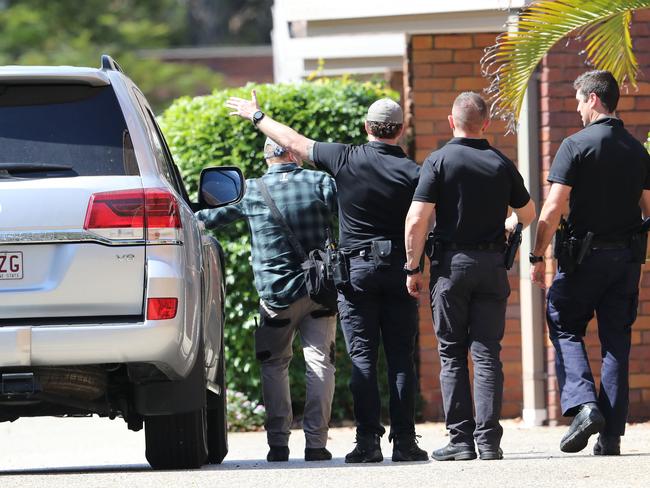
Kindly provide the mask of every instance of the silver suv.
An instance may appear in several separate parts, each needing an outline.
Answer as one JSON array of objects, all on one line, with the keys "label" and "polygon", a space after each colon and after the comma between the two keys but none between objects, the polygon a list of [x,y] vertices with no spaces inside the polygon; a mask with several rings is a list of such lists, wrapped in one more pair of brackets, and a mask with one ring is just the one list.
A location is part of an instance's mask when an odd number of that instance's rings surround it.
[{"label": "silver suv", "polygon": [[104,55],[100,69],[69,67],[0,67],[0,421],[12,421],[24,416],[122,416],[131,430],[145,429],[147,459],[154,469],[196,468],[206,463],[221,463],[227,452],[227,436],[223,341],[224,306],[223,253],[217,241],[205,235],[193,212],[199,208],[216,207],[239,201],[244,191],[243,174],[236,168],[212,168],[203,172],[198,203],[191,203],[153,113],[142,93],[109,56]]}]

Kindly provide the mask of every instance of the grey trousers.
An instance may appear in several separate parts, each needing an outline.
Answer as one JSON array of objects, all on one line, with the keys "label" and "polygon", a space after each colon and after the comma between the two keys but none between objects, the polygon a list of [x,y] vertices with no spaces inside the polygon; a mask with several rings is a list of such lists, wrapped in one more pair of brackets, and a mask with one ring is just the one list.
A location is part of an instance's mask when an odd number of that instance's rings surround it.
[{"label": "grey trousers", "polygon": [[[507,299],[510,291],[502,253],[478,251],[444,252],[439,266],[431,267],[431,292],[433,317],[441,363],[440,379],[446,422],[452,444],[474,447],[474,440],[480,448],[494,449],[499,446],[503,432],[500,422],[503,388],[502,364],[500,360],[501,340],[504,334]],[[467,353],[471,354],[474,367],[474,406],[473,410]]]},{"label": "grey trousers", "polygon": [[293,417],[288,374],[293,353],[292,344],[296,333],[299,331],[306,365],[306,399],[304,409],[303,428],[305,435],[307,448],[320,448],[326,446],[328,430],[335,384],[334,379],[335,368],[334,364],[335,346],[336,318],[335,313],[325,310],[306,296],[297,300],[286,309],[278,310],[271,309],[262,301],[260,305],[260,324],[255,333],[256,355],[261,362],[263,395],[266,412],[265,428],[267,432],[267,441],[270,446],[287,446]]}]

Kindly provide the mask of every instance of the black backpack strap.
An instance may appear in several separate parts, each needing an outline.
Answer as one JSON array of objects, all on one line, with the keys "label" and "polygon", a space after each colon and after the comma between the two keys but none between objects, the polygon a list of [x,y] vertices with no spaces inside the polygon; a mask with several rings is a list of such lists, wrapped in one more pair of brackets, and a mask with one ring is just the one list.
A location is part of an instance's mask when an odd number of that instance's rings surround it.
[{"label": "black backpack strap", "polygon": [[306,261],[308,257],[299,241],[278,209],[266,185],[262,180],[262,178],[258,178],[257,181],[260,192],[270,210],[272,215],[284,231],[291,245],[298,256],[300,257],[301,261]]}]

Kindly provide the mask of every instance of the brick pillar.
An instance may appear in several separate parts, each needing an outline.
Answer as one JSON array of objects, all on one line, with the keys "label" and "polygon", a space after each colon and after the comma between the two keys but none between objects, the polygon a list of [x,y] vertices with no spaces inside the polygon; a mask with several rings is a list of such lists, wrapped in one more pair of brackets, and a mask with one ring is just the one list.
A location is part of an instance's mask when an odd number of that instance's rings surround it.
[{"label": "brick pillar", "polygon": [[[406,102],[413,155],[418,163],[422,163],[429,153],[445,144],[452,136],[447,119],[454,99],[460,92],[470,90],[479,92],[489,85],[480,73],[480,61],[484,49],[494,43],[496,34],[466,34],[416,35],[411,37],[408,48],[408,57],[405,68],[405,84]],[[509,275],[512,292],[508,303],[506,329],[501,357],[504,365],[505,385],[503,417],[515,417],[521,415],[523,396],[522,392],[518,269],[512,269]],[[420,302],[420,385],[424,403],[423,414],[426,419],[443,419],[443,414],[439,383],[440,365],[428,298]],[[496,120],[490,127],[487,137],[490,142],[515,161],[516,155],[516,138],[513,134],[506,136],[504,124]]]}]

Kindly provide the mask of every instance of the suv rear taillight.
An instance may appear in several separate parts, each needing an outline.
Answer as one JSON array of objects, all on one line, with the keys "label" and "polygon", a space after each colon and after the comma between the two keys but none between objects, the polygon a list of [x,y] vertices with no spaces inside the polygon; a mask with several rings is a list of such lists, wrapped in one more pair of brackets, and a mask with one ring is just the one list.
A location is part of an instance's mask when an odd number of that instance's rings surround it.
[{"label": "suv rear taillight", "polygon": [[169,191],[162,189],[145,189],[145,210],[147,237],[147,241],[180,241],[182,225],[179,212],[178,203],[175,197]]},{"label": "suv rear taillight", "polygon": [[147,302],[147,320],[165,320],[172,319],[176,316],[178,305],[178,298],[149,298]]},{"label": "suv rear taillight", "polygon": [[111,240],[142,240],[146,237],[147,243],[180,243],[182,239],[182,227],[177,200],[168,190],[160,188],[152,189],[138,189],[96,193],[91,196],[88,206],[84,225],[84,229],[95,234]]}]

